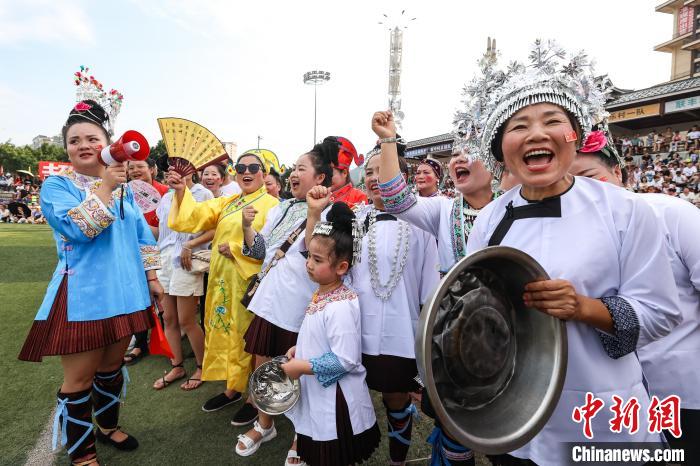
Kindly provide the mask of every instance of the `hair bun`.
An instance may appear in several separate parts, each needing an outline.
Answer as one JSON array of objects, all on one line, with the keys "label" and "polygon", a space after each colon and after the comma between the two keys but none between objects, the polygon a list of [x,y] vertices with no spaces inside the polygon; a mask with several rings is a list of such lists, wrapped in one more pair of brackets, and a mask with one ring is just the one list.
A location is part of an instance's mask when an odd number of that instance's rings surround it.
[{"label": "hair bun", "polygon": [[353,223],[355,219],[355,215],[348,205],[343,202],[335,202],[331,207],[326,216],[326,221],[332,223],[334,229],[352,234]]},{"label": "hair bun", "polygon": [[321,157],[325,163],[329,165],[334,166],[338,164],[338,155],[340,147],[340,143],[335,136],[329,136],[324,139],[322,143],[316,144],[312,150],[314,152],[316,152],[321,155]]}]

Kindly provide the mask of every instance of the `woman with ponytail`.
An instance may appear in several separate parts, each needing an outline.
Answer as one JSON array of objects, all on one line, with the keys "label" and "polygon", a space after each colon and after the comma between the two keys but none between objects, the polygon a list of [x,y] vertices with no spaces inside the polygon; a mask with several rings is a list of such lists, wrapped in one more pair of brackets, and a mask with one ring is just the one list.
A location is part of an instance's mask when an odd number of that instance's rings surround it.
[{"label": "woman with ponytail", "polygon": [[[256,367],[273,357],[285,354],[289,348],[295,345],[306,307],[315,289],[306,271],[306,260],[303,254],[306,249],[304,237],[307,226],[307,193],[316,186],[330,187],[333,174],[333,164],[337,163],[338,143],[326,139],[323,143],[315,145],[312,150],[299,157],[289,178],[293,198],[282,202],[270,211],[264,226],[259,233],[251,227],[244,229],[243,253],[251,257],[264,260],[259,284],[247,307],[255,315],[245,335],[245,351],[254,355]],[[238,437],[236,452],[242,456],[249,456],[256,452],[260,444],[270,440],[277,435],[273,420],[270,416],[257,410],[249,401],[233,416],[232,425],[244,425],[254,422],[253,428]]]}]

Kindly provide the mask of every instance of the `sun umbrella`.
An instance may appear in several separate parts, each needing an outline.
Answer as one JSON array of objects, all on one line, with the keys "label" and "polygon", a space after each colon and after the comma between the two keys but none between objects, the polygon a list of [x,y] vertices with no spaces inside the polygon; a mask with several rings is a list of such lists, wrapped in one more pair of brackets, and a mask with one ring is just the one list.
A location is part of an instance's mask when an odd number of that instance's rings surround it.
[{"label": "sun umbrella", "polygon": [[34,175],[30,171],[24,170],[17,170],[17,173],[20,174],[24,174],[32,177],[33,179]]}]

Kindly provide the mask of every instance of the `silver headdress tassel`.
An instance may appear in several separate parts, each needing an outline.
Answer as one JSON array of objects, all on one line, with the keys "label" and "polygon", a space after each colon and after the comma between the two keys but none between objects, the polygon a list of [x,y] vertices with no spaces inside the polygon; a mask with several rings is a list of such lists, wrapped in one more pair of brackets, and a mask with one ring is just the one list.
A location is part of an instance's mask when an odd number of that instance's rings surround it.
[{"label": "silver headdress tassel", "polygon": [[489,72],[492,77],[488,79],[478,79],[465,89],[471,96],[478,96],[481,101],[480,113],[476,119],[481,125],[480,155],[485,165],[493,174],[495,178],[500,178],[503,170],[503,162],[496,159],[492,149],[492,144],[498,133],[507,120],[524,107],[540,103],[552,103],[565,109],[574,117],[582,132],[579,144],[583,143],[594,124],[604,121],[608,115],[604,108],[607,91],[604,80],[595,77],[587,55],[582,51],[572,56],[567,61],[565,51],[552,40],[544,42],[538,39],[534,44],[531,52],[528,57],[529,65],[512,61],[504,71],[496,71],[494,66],[481,68],[485,78]]},{"label": "silver headdress tassel", "polygon": [[470,160],[481,160],[495,178],[499,178],[503,170],[503,165],[480,155],[481,145],[481,136],[489,97],[495,88],[501,85],[505,79],[505,74],[501,71],[496,69],[499,54],[496,49],[496,40],[489,37],[487,44],[487,52],[477,61],[478,72],[464,88],[462,92],[461,109],[456,112],[454,117],[452,134],[454,138],[453,153],[464,153]]},{"label": "silver headdress tassel", "polygon": [[[353,252],[351,261],[351,265],[354,265],[360,262],[362,249],[362,240],[365,233],[363,224],[356,219],[352,223],[352,231],[351,231],[353,242]],[[318,222],[314,227],[312,235],[330,236],[333,230],[333,223],[329,222]]]},{"label": "silver headdress tassel", "polygon": [[314,226],[313,235],[317,235],[328,236],[331,234],[333,228],[333,224],[329,222],[319,222]]}]

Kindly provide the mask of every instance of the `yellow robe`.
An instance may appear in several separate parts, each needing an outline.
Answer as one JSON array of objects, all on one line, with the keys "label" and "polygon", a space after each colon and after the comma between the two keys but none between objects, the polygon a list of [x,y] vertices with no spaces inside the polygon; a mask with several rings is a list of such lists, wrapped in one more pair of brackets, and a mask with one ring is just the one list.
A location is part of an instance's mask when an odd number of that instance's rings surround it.
[{"label": "yellow robe", "polygon": [[[181,204],[174,197],[167,225],[176,231],[193,233],[217,228],[213,240],[205,312],[205,351],[203,363],[202,380],[227,380],[227,389],[242,392],[246,389],[251,369],[252,356],[244,351],[243,336],[254,316],[239,302],[251,278],[260,271],[262,262],[243,255],[242,209],[247,205],[253,205],[258,212],[253,223],[255,231],[261,231],[270,209],[278,204],[278,200],[267,193],[263,185],[258,191],[247,195],[237,194],[230,197],[221,197],[197,203],[187,188]],[[230,259],[218,253],[218,245],[227,242],[235,259]]]}]

